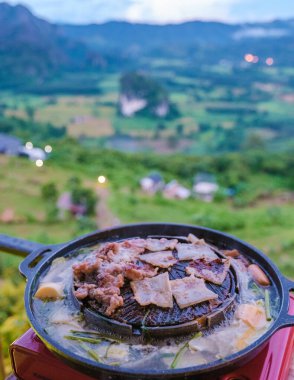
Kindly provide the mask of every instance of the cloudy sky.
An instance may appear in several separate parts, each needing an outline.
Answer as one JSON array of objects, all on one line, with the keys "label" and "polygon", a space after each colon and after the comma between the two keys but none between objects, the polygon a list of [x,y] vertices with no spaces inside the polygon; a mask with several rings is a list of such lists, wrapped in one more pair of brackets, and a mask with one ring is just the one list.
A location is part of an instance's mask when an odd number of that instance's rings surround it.
[{"label": "cloudy sky", "polygon": [[[22,0],[21,3],[29,7],[35,14],[52,21],[74,23],[102,22],[110,20],[126,20],[140,22],[162,23],[173,22],[179,22],[192,19],[219,20],[230,22],[248,21],[271,20],[277,18],[294,18],[294,0],[180,0]],[[7,0],[11,4],[16,4],[21,1]]]}]

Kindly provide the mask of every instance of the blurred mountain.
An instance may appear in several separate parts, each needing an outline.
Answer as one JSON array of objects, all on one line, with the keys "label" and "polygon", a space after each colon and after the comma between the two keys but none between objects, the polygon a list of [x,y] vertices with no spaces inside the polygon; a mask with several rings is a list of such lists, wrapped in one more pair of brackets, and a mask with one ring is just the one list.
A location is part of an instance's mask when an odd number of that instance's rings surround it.
[{"label": "blurred mountain", "polygon": [[29,78],[34,78],[41,81],[48,76],[64,71],[95,70],[103,68],[120,70],[137,68],[139,59],[146,57],[164,58],[171,57],[181,58],[202,64],[214,64],[222,60],[228,60],[232,63],[240,63],[244,54],[248,52],[265,56],[275,55],[275,61],[282,65],[294,65],[294,20],[277,20],[272,22],[248,24],[228,24],[217,22],[208,22],[196,21],[179,24],[159,25],[138,24],[116,21],[102,24],[80,25],[60,25],[50,23],[35,16],[25,7],[21,5],[12,6],[6,3],[0,3],[0,80],[5,84],[9,78],[9,83],[25,81]]},{"label": "blurred mountain", "polygon": [[104,53],[109,52],[122,51],[126,57],[136,59],[141,56],[192,58],[205,61],[202,63],[216,63],[221,59],[229,59],[233,62],[240,62],[240,56],[249,51],[253,53],[267,56],[274,55],[281,64],[289,64],[289,61],[293,62],[294,36],[294,20],[277,20],[271,22],[263,23],[227,24],[219,22],[192,21],[179,24],[153,25],[114,21],[102,24],[80,25],[60,25],[59,30],[62,35],[73,40],[82,42],[90,48]]},{"label": "blurred mountain", "polygon": [[12,6],[6,3],[0,3],[0,80],[5,81],[9,78],[13,77],[17,81],[28,78],[37,78],[41,79],[53,72],[63,69],[79,69],[91,66],[94,63],[101,65],[105,62],[99,55],[90,54],[89,48],[81,42],[72,40],[60,34],[58,26],[36,17],[25,7],[21,5]]}]

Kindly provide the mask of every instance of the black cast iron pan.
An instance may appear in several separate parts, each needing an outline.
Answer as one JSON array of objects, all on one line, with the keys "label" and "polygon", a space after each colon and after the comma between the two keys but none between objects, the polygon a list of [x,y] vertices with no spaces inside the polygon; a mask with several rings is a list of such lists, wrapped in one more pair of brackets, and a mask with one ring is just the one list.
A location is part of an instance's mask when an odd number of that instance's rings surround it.
[{"label": "black cast iron pan", "polygon": [[[284,327],[294,326],[294,316],[288,315],[289,297],[289,292],[294,289],[294,283],[283,276],[275,265],[262,252],[250,245],[228,234],[202,227],[188,225],[154,223],[150,224],[136,224],[116,227],[101,231],[95,232],[64,244],[47,246],[10,237],[0,234],[0,250],[24,256],[27,256],[20,265],[20,272],[27,280],[27,285],[25,293],[25,306],[30,323],[37,334],[47,347],[69,365],[100,380],[145,379],[217,379],[218,375],[229,372],[251,360],[264,347],[271,336],[278,330]],[[143,370],[134,370],[109,366],[80,357],[63,348],[52,336],[48,336],[35,317],[32,306],[33,300],[40,278],[48,269],[55,258],[67,256],[76,249],[100,242],[118,240],[134,237],[163,236],[187,236],[190,232],[198,237],[205,239],[208,243],[216,246],[220,249],[237,249],[244,256],[261,267],[269,277],[271,281],[271,290],[276,296],[277,302],[275,319],[270,328],[256,341],[244,349],[222,360],[218,360],[201,366],[169,370],[156,370],[156,368],[147,368]]]}]

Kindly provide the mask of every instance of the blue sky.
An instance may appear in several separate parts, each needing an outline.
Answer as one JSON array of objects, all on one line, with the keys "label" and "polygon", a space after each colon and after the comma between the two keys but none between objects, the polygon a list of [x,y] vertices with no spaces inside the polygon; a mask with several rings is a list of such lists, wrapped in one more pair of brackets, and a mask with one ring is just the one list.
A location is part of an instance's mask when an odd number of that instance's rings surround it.
[{"label": "blue sky", "polygon": [[[22,3],[30,8],[35,14],[51,21],[73,23],[79,23],[102,22],[110,20],[126,20],[140,22],[163,23],[197,19],[208,20],[219,20],[228,22],[251,21],[258,21],[271,20],[277,18],[294,18],[294,0],[23,0]],[[6,0],[11,4],[16,4],[20,1],[10,0]]]}]

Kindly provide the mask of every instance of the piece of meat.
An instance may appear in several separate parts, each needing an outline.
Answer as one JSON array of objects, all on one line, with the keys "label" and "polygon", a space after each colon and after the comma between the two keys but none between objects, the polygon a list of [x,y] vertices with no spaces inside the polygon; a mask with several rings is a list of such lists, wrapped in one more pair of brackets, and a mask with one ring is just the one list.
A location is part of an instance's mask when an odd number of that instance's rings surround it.
[{"label": "piece of meat", "polygon": [[177,259],[173,256],[172,251],[160,251],[156,252],[148,253],[146,254],[138,256],[140,260],[148,263],[154,266],[163,268],[167,268],[173,266],[177,261]]},{"label": "piece of meat", "polygon": [[192,243],[193,244],[205,244],[205,240],[204,239],[200,239],[193,234],[189,233],[187,238],[188,242]]},{"label": "piece of meat", "polygon": [[97,276],[97,283],[99,287],[103,288],[114,287],[121,288],[124,284],[124,276],[121,274],[114,275],[106,273],[102,273]]},{"label": "piece of meat", "polygon": [[173,307],[173,302],[170,282],[169,277],[167,272],[151,278],[146,278],[140,281],[133,281],[130,283],[136,300],[140,305],[145,306],[150,304],[154,304],[160,307],[167,308]]},{"label": "piece of meat", "polygon": [[154,268],[150,265],[148,264],[140,265],[140,266],[133,263],[130,263],[125,266],[124,273],[125,277],[130,280],[141,280],[147,277],[153,277],[157,274],[158,268]]},{"label": "piece of meat", "polygon": [[112,255],[117,254],[119,249],[119,243],[113,242],[109,242],[111,243],[105,243],[104,245],[94,252],[92,253],[94,254],[99,258],[105,261],[109,261],[108,255],[109,253]]},{"label": "piece of meat", "polygon": [[189,260],[193,260],[201,258],[209,258],[213,259],[218,257],[213,251],[213,250],[206,245],[204,244],[195,244],[177,243],[176,248],[178,253],[178,257],[180,261]]},{"label": "piece of meat", "polygon": [[136,238],[128,240],[132,245],[137,247],[140,248],[144,248],[145,250],[146,246],[146,239]]},{"label": "piece of meat", "polygon": [[143,253],[145,249],[144,247],[140,247],[130,241],[125,241],[120,243],[116,243],[115,250],[111,249],[106,253],[107,259],[108,261],[118,263],[122,263],[131,262],[135,260],[138,256],[139,254]]},{"label": "piece of meat", "polygon": [[120,296],[120,290],[116,287],[111,287],[107,288],[100,288],[92,289],[89,293],[91,299],[94,299],[106,306],[106,309],[105,313],[107,316],[111,316],[115,310],[119,307],[123,305],[123,297]]},{"label": "piece of meat", "polygon": [[195,276],[203,278],[208,281],[218,285],[221,285],[225,279],[230,267],[230,258],[226,259],[222,259],[218,258],[213,260],[208,260],[203,258],[192,261],[186,268],[186,273],[190,275],[195,275]]},{"label": "piece of meat", "polygon": [[169,239],[163,238],[159,239],[147,238],[146,241],[146,249],[150,251],[155,251],[172,250],[174,249],[178,241],[177,239]]},{"label": "piece of meat", "polygon": [[187,277],[170,281],[171,285],[172,293],[175,298],[178,305],[181,309],[209,300],[215,299],[219,296],[213,292],[206,287],[203,279],[200,279],[193,276]]},{"label": "piece of meat", "polygon": [[88,297],[89,295],[89,291],[96,288],[96,285],[94,284],[90,284],[84,283],[86,284],[79,284],[79,285],[76,291],[74,291],[74,295],[75,295],[77,299],[82,300]]},{"label": "piece of meat", "polygon": [[102,264],[102,260],[98,258],[94,257],[93,258],[85,260],[85,261],[75,264],[72,267],[74,276],[79,279],[84,279],[85,275],[90,274],[98,270]]}]

